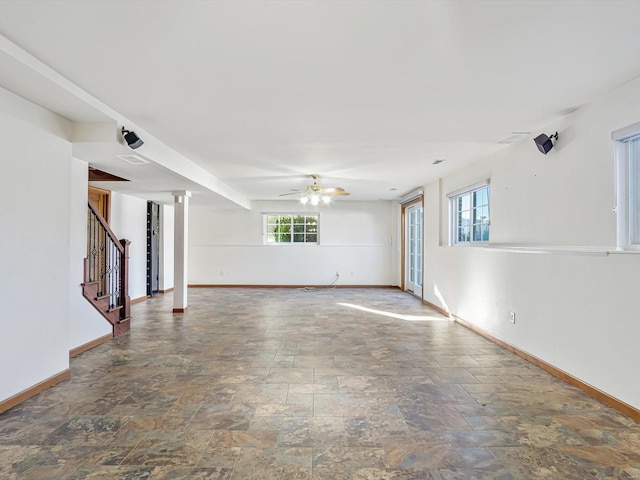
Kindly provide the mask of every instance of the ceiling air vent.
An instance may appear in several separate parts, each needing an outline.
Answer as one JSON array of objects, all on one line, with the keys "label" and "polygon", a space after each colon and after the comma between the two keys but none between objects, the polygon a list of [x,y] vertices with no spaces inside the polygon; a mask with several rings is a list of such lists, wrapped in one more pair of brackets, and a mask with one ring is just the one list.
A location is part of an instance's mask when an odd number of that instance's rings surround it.
[{"label": "ceiling air vent", "polygon": [[143,158],[137,155],[131,154],[127,154],[129,155],[117,155],[115,156],[131,164],[138,165],[147,164],[151,163],[150,162]]}]

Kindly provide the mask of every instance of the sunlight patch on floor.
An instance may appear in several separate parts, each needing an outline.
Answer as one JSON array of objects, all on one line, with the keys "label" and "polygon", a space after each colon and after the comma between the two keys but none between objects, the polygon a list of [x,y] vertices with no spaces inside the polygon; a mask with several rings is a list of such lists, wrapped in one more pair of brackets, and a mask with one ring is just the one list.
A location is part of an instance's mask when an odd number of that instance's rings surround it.
[{"label": "sunlight patch on floor", "polygon": [[347,303],[338,303],[338,305],[358,310],[383,316],[402,320],[419,322],[424,321],[449,321],[449,319],[440,315],[412,315],[402,314],[380,310],[373,309],[358,305]]}]

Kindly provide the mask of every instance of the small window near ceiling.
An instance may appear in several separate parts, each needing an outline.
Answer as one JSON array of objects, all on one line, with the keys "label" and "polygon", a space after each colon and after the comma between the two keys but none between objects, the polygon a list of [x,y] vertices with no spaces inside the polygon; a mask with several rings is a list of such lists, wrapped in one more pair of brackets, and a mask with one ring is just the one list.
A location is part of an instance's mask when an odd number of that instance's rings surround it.
[{"label": "small window near ceiling", "polygon": [[319,215],[291,214],[264,214],[265,228],[265,243],[270,244],[318,244],[318,233]]},{"label": "small window near ceiling", "polygon": [[478,243],[485,243],[489,241],[490,212],[489,207],[489,185],[484,185],[460,192],[449,196],[450,201],[451,223],[451,245],[466,245]]},{"label": "small window near ceiling", "polygon": [[616,141],[616,180],[617,248],[621,250],[640,250],[640,122],[612,133],[612,139]]}]

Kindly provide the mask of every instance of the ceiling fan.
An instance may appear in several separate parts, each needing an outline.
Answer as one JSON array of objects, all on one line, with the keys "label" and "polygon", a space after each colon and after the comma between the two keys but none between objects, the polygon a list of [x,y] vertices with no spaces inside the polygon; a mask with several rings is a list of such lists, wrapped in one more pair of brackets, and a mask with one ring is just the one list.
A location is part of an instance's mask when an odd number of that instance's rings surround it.
[{"label": "ceiling fan", "polygon": [[351,194],[340,187],[324,187],[316,182],[320,175],[317,174],[312,174],[313,184],[308,186],[303,190],[293,190],[289,193],[280,194],[279,196],[283,196],[294,195],[302,193],[301,202],[304,204],[309,203],[314,206],[319,204],[320,201],[326,204],[330,203],[331,196],[335,195],[342,196],[348,196]]}]

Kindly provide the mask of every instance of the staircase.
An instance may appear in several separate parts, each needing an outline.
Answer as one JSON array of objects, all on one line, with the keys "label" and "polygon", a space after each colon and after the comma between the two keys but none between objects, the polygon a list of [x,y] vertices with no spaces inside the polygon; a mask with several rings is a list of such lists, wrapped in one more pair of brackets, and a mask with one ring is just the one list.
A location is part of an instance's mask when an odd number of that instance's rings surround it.
[{"label": "staircase", "polygon": [[130,299],[128,293],[128,282],[129,240],[118,240],[104,219],[89,202],[88,207],[87,236],[87,256],[84,262],[84,270],[83,295],[102,315],[113,326],[113,336],[116,337],[130,330]]}]

